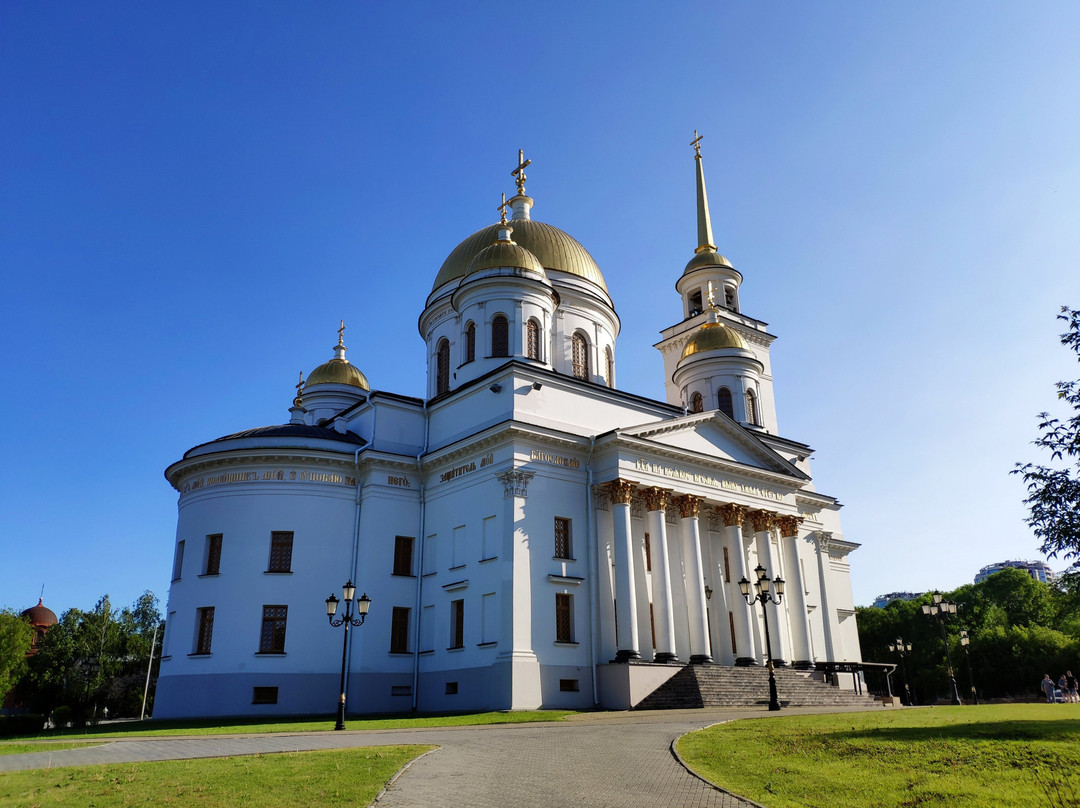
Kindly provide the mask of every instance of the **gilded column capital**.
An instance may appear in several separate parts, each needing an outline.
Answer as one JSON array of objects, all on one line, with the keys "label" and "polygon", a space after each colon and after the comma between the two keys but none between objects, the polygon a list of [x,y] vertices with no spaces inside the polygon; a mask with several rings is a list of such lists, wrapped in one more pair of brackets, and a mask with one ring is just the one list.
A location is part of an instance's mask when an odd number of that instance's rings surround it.
[{"label": "gilded column capital", "polygon": [[797,536],[799,524],[803,521],[802,517],[790,515],[783,515],[776,518],[775,523],[779,529],[781,537],[793,536]]},{"label": "gilded column capital", "polygon": [[635,493],[636,487],[632,482],[618,478],[605,484],[608,496],[613,504],[630,505]]},{"label": "gilded column capital", "polygon": [[748,514],[755,532],[761,532],[769,530],[773,523],[773,513],[761,509],[750,511]]},{"label": "gilded column capital", "polygon": [[512,469],[495,475],[498,480],[504,484],[504,498],[518,497],[525,498],[528,496],[527,491],[528,484],[535,473],[525,471],[518,469]]},{"label": "gilded column capital", "polygon": [[699,514],[700,506],[703,501],[703,498],[690,494],[674,497],[674,501],[679,510],[680,518],[686,518],[697,517]]},{"label": "gilded column capital", "polygon": [[742,524],[746,511],[743,506],[733,503],[729,503],[716,508],[724,522],[724,526],[738,526]]},{"label": "gilded column capital", "polygon": [[665,511],[670,491],[655,486],[643,489],[640,493],[645,502],[647,511]]}]

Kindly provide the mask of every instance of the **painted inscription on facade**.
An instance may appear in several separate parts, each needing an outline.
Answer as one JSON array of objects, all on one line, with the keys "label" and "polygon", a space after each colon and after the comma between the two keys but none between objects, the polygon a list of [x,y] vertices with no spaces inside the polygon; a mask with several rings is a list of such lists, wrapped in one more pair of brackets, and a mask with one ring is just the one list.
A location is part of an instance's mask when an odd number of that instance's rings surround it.
[{"label": "painted inscription on facade", "polygon": [[324,483],[337,485],[356,486],[356,477],[330,472],[315,472],[275,469],[262,472],[253,471],[235,472],[205,476],[191,481],[182,488],[181,493],[187,493],[215,486],[243,483],[271,481]]},{"label": "painted inscription on facade", "polygon": [[494,457],[492,452],[479,459],[479,466],[475,460],[455,467],[443,473],[439,478],[439,482],[446,482],[474,471],[478,468],[482,468],[494,463]]},{"label": "painted inscription on facade", "polygon": [[723,490],[734,491],[762,498],[776,500],[783,500],[784,494],[767,488],[715,477],[711,475],[694,472],[668,466],[641,458],[634,464],[637,470]]},{"label": "painted inscription on facade", "polygon": [[575,469],[580,467],[580,462],[575,458],[559,456],[542,450],[533,449],[530,454],[530,460],[556,465],[563,466],[569,468]]}]

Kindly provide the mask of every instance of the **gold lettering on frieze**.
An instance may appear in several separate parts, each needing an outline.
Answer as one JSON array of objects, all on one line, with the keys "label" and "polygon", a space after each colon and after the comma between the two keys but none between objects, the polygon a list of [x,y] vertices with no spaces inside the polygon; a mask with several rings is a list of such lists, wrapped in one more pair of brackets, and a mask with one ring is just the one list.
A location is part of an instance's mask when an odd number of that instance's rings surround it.
[{"label": "gold lettering on frieze", "polygon": [[355,477],[329,472],[287,471],[283,469],[277,469],[261,472],[254,471],[244,472],[235,472],[204,476],[192,481],[183,487],[181,493],[188,493],[210,487],[242,483],[283,481],[327,483],[340,485],[355,486],[357,481]]},{"label": "gold lettering on frieze", "polygon": [[771,489],[720,478],[707,474],[702,474],[673,467],[641,458],[634,464],[637,470],[723,490],[735,491],[764,499],[783,500],[784,495]]},{"label": "gold lettering on frieze", "polygon": [[411,486],[408,478],[403,476],[395,476],[387,475],[387,484],[389,485],[410,488]]},{"label": "gold lettering on frieze", "polygon": [[580,467],[580,461],[574,458],[560,456],[541,450],[533,449],[530,454],[530,460],[556,465],[563,466],[569,468],[575,469]]}]

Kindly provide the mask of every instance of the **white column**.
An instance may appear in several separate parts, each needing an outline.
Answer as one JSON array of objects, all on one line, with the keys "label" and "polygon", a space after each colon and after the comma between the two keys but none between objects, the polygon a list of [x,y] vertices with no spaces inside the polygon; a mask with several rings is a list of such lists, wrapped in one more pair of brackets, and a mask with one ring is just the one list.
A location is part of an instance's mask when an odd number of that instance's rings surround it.
[{"label": "white column", "polygon": [[742,578],[751,579],[751,575],[747,567],[745,550],[742,535],[742,522],[745,512],[744,508],[733,503],[717,508],[724,522],[724,540],[728,550],[732,581],[728,584],[736,635],[735,664],[739,666],[757,665],[757,656],[752,638],[751,625],[751,605],[747,604],[738,587],[737,581]]},{"label": "white column", "polygon": [[654,662],[676,661],[674,618],[672,599],[670,566],[666,532],[666,506],[668,491],[653,487],[642,490],[642,495],[646,502],[647,516],[647,527],[650,537],[652,564],[654,630],[656,637]]},{"label": "white column", "polygon": [[789,605],[788,613],[792,634],[793,667],[804,669],[812,669],[814,662],[810,637],[810,628],[805,593],[805,583],[798,551],[798,530],[799,518],[791,516],[784,516],[779,519],[780,541],[788,577],[785,595]]},{"label": "white column", "polygon": [[612,504],[612,511],[615,561],[615,603],[618,650],[616,656],[616,661],[624,662],[633,659],[640,659],[635,586],[633,573],[630,514],[630,505],[634,489],[633,483],[618,479],[606,485]]},{"label": "white column", "polygon": [[596,552],[598,572],[598,585],[600,640],[599,660],[613,660],[617,650],[616,634],[615,593],[613,582],[614,542],[614,528],[611,508],[606,489],[602,486],[594,486],[595,508],[594,512],[597,540]]},{"label": "white column", "polygon": [[[773,551],[771,529],[773,516],[769,512],[758,510],[751,513],[750,517],[753,522],[758,552],[759,562],[766,570],[770,578],[775,578],[781,573]],[[775,589],[770,589],[771,598],[765,604],[768,614],[770,639],[772,644],[771,653],[774,665],[779,667],[788,665],[788,658],[786,616],[783,611],[775,602]]]},{"label": "white column", "polygon": [[829,569],[831,565],[828,548],[833,534],[827,531],[816,531],[815,539],[819,576],[820,598],[825,645],[826,661],[840,661],[837,653],[836,642],[837,628],[834,624],[835,614],[830,605],[828,592],[829,588]]},{"label": "white column", "polygon": [[680,510],[681,523],[680,527],[685,575],[685,592],[690,635],[690,663],[695,664],[704,664],[712,661],[708,631],[708,620],[704,587],[705,582],[700,539],[700,529],[698,516],[701,499],[692,495],[685,495],[676,500]]}]

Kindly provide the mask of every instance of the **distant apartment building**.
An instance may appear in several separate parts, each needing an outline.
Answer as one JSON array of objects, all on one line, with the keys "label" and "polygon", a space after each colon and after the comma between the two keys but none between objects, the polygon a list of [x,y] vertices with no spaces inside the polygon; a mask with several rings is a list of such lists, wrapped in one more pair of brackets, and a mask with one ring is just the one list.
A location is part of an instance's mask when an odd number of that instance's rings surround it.
[{"label": "distant apartment building", "polygon": [[891,593],[880,595],[874,600],[872,606],[876,608],[883,608],[889,603],[896,600],[901,600],[908,601],[916,599],[925,593],[901,592]]},{"label": "distant apartment building", "polygon": [[985,580],[991,575],[1006,569],[1019,569],[1030,575],[1033,579],[1049,584],[1056,583],[1058,576],[1044,561],[1011,560],[991,564],[981,568],[975,577],[974,583],[978,584]]}]

